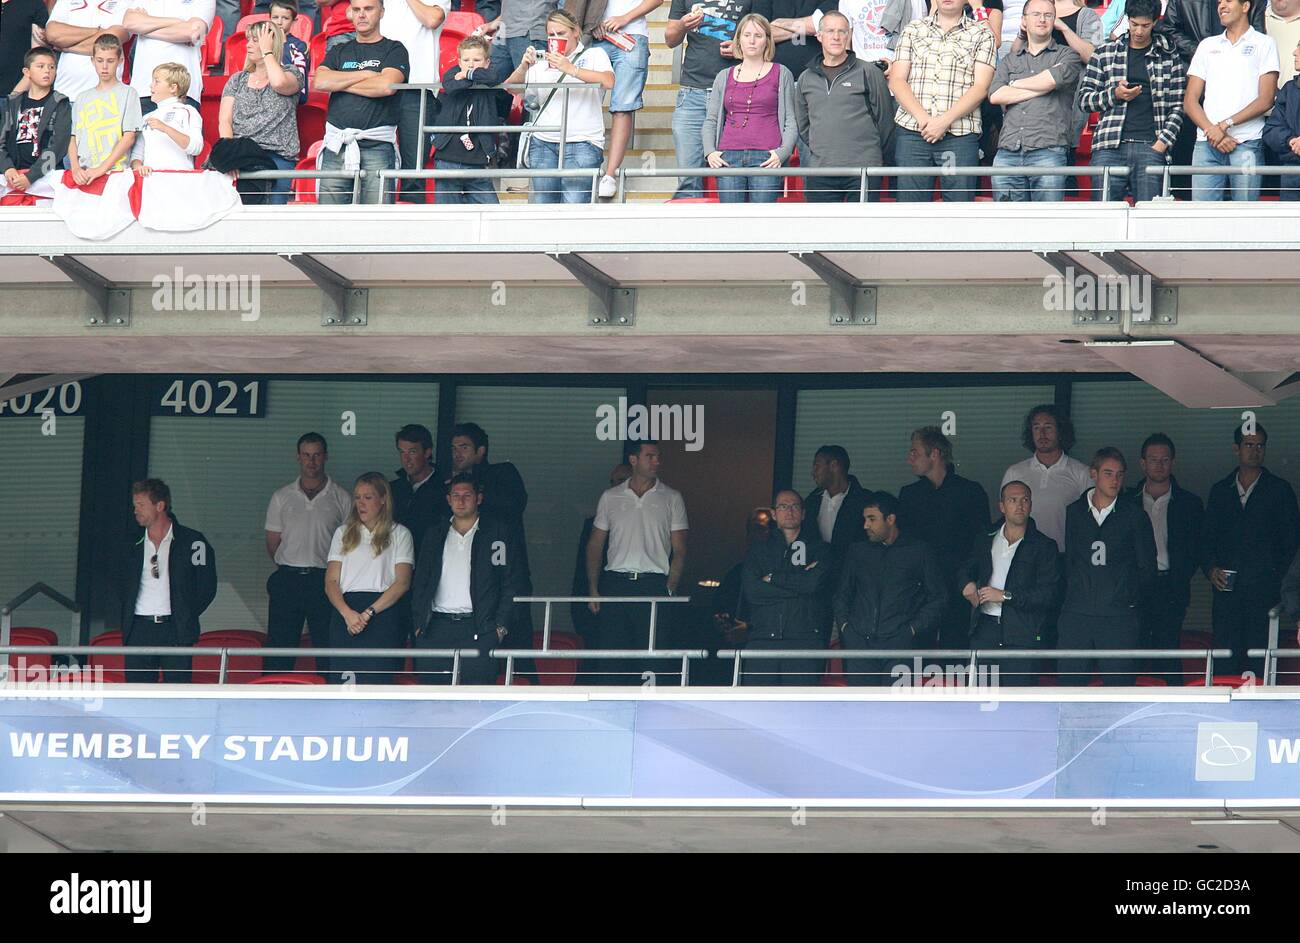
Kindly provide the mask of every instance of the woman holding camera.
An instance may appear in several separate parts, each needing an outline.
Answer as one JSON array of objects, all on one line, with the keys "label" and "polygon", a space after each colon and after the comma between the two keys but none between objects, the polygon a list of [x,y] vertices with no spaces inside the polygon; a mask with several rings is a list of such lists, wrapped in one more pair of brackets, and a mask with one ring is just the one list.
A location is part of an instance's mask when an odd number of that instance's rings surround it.
[{"label": "woman holding camera", "polygon": [[[530,132],[520,148],[520,165],[533,169],[557,169],[562,145],[565,167],[588,170],[601,167],[605,138],[603,100],[605,91],[614,88],[615,74],[608,55],[600,48],[585,48],[581,43],[581,26],[566,12],[556,10],[547,17],[547,52],[540,54],[532,47],[525,49],[519,67],[507,78],[505,84],[588,83],[601,87],[549,88],[528,88],[525,92],[525,104],[539,126],[557,130]],[[578,177],[533,178],[530,188],[529,203],[587,203],[592,201],[593,184],[590,174]],[[567,131],[562,142],[559,128],[563,125]],[[567,124],[564,123],[567,100]]]}]

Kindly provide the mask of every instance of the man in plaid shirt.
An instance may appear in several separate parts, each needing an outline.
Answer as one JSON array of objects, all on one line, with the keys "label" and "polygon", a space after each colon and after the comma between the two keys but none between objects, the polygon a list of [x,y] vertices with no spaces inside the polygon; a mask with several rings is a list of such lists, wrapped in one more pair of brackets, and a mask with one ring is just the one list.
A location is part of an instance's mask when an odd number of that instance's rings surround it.
[{"label": "man in plaid shirt", "polygon": [[1147,166],[1167,164],[1182,123],[1186,76],[1180,56],[1165,35],[1152,30],[1161,10],[1159,0],[1127,0],[1128,33],[1097,48],[1089,63],[1078,90],[1077,105],[1084,112],[1100,111],[1101,117],[1092,139],[1091,166],[1128,167],[1128,177],[1111,177],[1106,200],[1123,200],[1127,191],[1138,201],[1150,200],[1162,193],[1162,177],[1146,173]]},{"label": "man in plaid shirt", "polygon": [[[895,159],[901,167],[933,167],[974,166],[978,164],[981,121],[979,107],[988,92],[996,63],[996,44],[989,28],[966,13],[966,0],[936,0],[931,15],[912,21],[901,34],[889,75],[891,91],[897,101]],[[934,176],[898,177],[898,200],[903,201],[929,200],[934,184]],[[969,201],[974,198],[975,178],[964,176],[941,176],[943,200]]]}]

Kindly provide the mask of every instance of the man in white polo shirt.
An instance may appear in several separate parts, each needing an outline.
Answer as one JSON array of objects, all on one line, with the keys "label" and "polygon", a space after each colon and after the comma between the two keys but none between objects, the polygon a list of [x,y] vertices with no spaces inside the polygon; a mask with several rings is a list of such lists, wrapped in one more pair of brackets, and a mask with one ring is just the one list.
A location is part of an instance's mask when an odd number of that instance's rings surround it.
[{"label": "man in white polo shirt", "polygon": [[[1280,69],[1278,51],[1273,39],[1251,27],[1249,20],[1251,4],[1265,0],[1219,0],[1218,11],[1225,33],[1200,41],[1189,67],[1184,104],[1185,116],[1197,126],[1197,139],[1193,155],[1193,166],[1256,166],[1265,164],[1262,138],[1265,115],[1274,105]],[[1261,177],[1257,174],[1205,174],[1193,176],[1193,200],[1222,201],[1226,184],[1230,187],[1233,201],[1258,200]]]},{"label": "man in white polo shirt", "polygon": [[[658,480],[660,449],[654,441],[627,442],[624,460],[632,470],[632,477],[602,494],[597,507],[591,537],[587,546],[587,575],[590,596],[673,596],[683,575],[689,522],[682,494]],[[601,646],[611,649],[645,649],[649,647],[649,606],[592,602],[588,608],[600,617]],[[612,663],[609,683],[640,684],[641,661]],[[663,617],[656,622],[656,648],[663,635]],[[601,565],[607,541],[609,545],[608,560],[602,572]]]},{"label": "man in white polo shirt", "polygon": [[[407,49],[410,65],[408,83],[435,83],[440,80],[439,57],[440,34],[445,17],[451,6],[450,0],[387,0],[380,24],[380,33],[385,38],[402,43]],[[419,132],[420,95],[426,95],[425,126],[437,124],[438,105],[435,93],[416,90],[406,90],[398,93],[398,145],[401,168],[415,170],[420,149],[425,149],[423,166],[428,167],[428,136]],[[426,203],[428,180],[400,180],[397,200],[406,203]]]},{"label": "man in white polo shirt", "polygon": [[174,62],[185,66],[190,74],[190,97],[196,108],[202,92],[203,74],[201,67],[201,49],[215,15],[215,0],[120,0],[127,4],[135,4],[126,9],[122,22],[127,31],[137,36],[133,60],[131,85],[143,100],[150,97],[153,70],[159,65]]},{"label": "man in white polo shirt", "polygon": [[[325,468],[328,457],[326,439],[316,432],[301,435],[296,445],[300,476],[274,493],[268,505],[265,524],[267,553],[278,567],[268,580],[268,648],[298,648],[305,620],[314,648],[329,648],[329,625],[332,609],[325,592],[325,572],[332,535],[348,516],[352,499],[349,491],[326,475]],[[267,658],[265,670],[272,673],[290,671],[293,658]],[[320,674],[327,670],[326,660],[318,658],[316,668]]]},{"label": "man in white polo shirt", "polygon": [[112,33],[125,45],[131,35],[122,27],[123,17],[129,0],[104,0],[96,5],[83,0],[57,0],[46,28],[46,38],[50,46],[61,51],[58,64],[54,90],[73,100],[82,92],[96,87],[98,80],[91,58],[94,39],[105,32]]}]

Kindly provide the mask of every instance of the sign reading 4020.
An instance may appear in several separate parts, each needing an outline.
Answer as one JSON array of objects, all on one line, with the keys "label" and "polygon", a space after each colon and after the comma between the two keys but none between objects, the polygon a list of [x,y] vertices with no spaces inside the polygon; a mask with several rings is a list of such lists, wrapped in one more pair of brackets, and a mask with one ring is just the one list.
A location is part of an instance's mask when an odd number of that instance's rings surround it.
[{"label": "sign reading 4020", "polygon": [[0,399],[0,417],[34,417],[41,420],[51,414],[58,416],[74,416],[81,415],[83,402],[83,389],[80,382],[73,381],[64,384],[6,399]]},{"label": "sign reading 4020", "polygon": [[234,418],[264,418],[266,406],[266,381],[248,376],[212,376],[163,377],[156,382],[151,404],[151,414],[159,416]]}]

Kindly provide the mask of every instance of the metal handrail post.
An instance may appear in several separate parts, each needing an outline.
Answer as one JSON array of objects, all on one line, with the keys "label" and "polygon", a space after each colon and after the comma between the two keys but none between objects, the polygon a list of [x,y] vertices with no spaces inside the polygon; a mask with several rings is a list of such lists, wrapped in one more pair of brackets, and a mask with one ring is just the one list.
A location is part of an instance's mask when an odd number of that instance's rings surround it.
[{"label": "metal handrail post", "polygon": [[559,144],[557,169],[565,169],[565,153],[567,142],[567,132],[569,104],[569,88],[561,88],[563,109],[561,120],[560,137],[561,139]]},{"label": "metal handrail post", "polygon": [[226,682],[228,667],[228,649],[223,646],[220,650],[220,655],[218,671],[218,685],[224,685]]},{"label": "metal handrail post", "polygon": [[860,202],[866,203],[868,198],[868,172],[866,166],[861,169],[860,182]]},{"label": "metal handrail post", "polygon": [[460,672],[460,652],[458,649],[453,656],[451,683],[452,686],[457,686],[459,682]]},{"label": "metal handrail post", "polygon": [[742,659],[741,650],[737,649],[734,654],[734,659],[732,687],[736,687],[740,686]]},{"label": "metal handrail post", "polygon": [[1212,648],[1206,649],[1206,660],[1205,687],[1213,687],[1213,661],[1214,657]]},{"label": "metal handrail post", "polygon": [[650,604],[649,641],[648,649],[653,651],[656,647],[656,636],[657,602],[652,600]]},{"label": "metal handrail post", "polygon": [[599,202],[599,183],[601,175],[599,166],[596,167],[593,173],[590,204],[594,205]]},{"label": "metal handrail post", "polygon": [[514,674],[514,655],[508,655],[506,662],[506,668],[504,686],[511,686]]},{"label": "metal handrail post", "polygon": [[977,676],[977,665],[978,651],[973,649],[971,653],[968,669],[968,684],[973,683],[973,681]]},{"label": "metal handrail post", "polygon": [[544,605],[543,650],[549,650],[551,637],[551,623],[552,603],[548,600]]},{"label": "metal handrail post", "polygon": [[1171,172],[1169,164],[1164,166],[1162,173],[1162,196],[1167,198],[1171,196]]},{"label": "metal handrail post", "polygon": [[[354,171],[353,182],[353,187],[352,204],[355,205],[359,204],[361,191],[361,175],[365,172],[359,169]],[[382,191],[381,193],[381,203],[382,201]],[[381,185],[382,188],[382,180]]]},{"label": "metal handrail post", "polygon": [[681,682],[680,687],[687,687],[689,678],[689,657],[685,653],[682,658]]},{"label": "metal handrail post", "polygon": [[626,184],[626,175],[624,169],[620,166],[618,173],[617,188],[618,186],[617,201],[621,203],[626,203],[627,199]]},{"label": "metal handrail post", "polygon": [[1101,201],[1105,201],[1109,198],[1110,167],[1105,165],[1102,172],[1101,187]]},{"label": "metal handrail post", "polygon": [[1275,654],[1279,647],[1280,639],[1280,624],[1281,606],[1276,606],[1269,613],[1269,633],[1264,662],[1264,684],[1276,686],[1277,664],[1278,660]]}]

